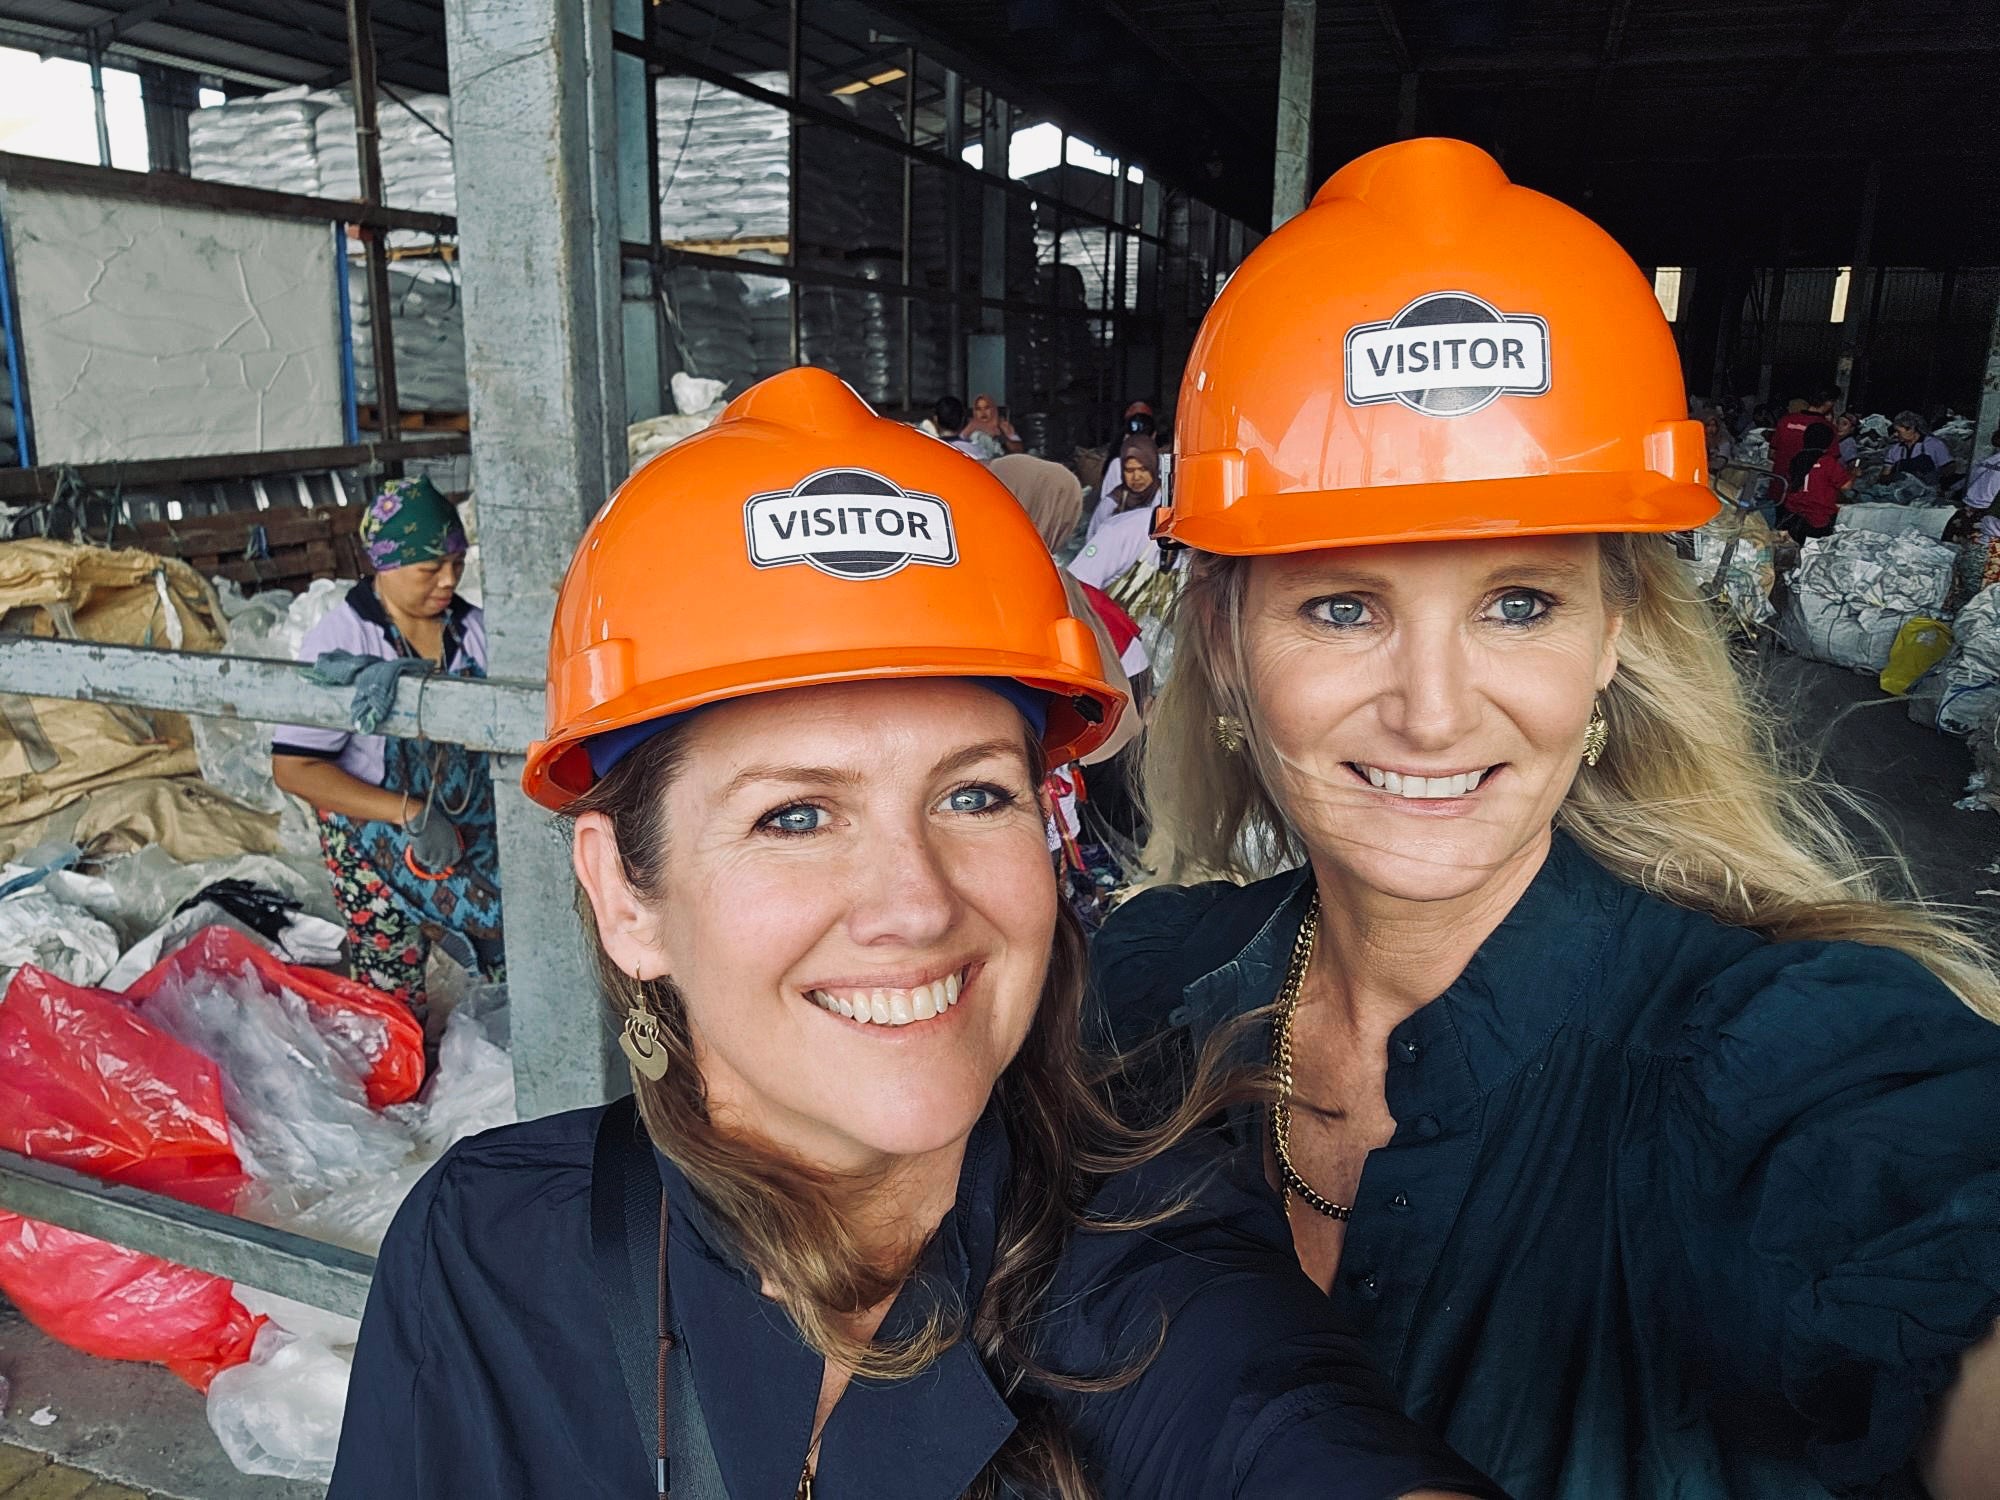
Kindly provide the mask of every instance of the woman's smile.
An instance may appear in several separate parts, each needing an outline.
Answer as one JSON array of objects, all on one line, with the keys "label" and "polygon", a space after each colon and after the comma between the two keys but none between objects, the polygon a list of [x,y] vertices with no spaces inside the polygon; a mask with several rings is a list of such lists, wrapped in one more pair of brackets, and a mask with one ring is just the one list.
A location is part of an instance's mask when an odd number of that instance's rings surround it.
[{"label": "woman's smile", "polygon": [[[942,977],[913,984],[824,984],[807,988],[804,996],[821,1010],[880,1033],[901,1030],[927,1022],[943,1022],[963,999],[984,963],[976,962],[946,971]],[[937,1025],[923,1026],[924,1033],[935,1032]]]}]

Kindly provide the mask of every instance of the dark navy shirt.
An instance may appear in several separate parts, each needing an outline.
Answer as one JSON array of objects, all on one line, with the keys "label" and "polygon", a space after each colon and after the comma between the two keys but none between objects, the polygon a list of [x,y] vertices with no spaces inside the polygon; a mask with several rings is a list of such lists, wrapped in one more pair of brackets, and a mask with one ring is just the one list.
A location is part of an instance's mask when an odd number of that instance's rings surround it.
[{"label": "dark navy shirt", "polygon": [[[1890,950],[1842,943],[1771,943],[1627,887],[1563,836],[1522,900],[1447,991],[1391,1032],[1386,1089],[1395,1135],[1367,1157],[1330,1301],[1366,1338],[1413,1412],[1515,1494],[1569,1500],[1915,1494],[1909,1458],[1963,1351],[2000,1317],[2000,1028],[1977,1016],[1918,964]],[[1144,892],[1118,911],[1097,939],[1097,1019],[1128,1047],[1154,1034],[1189,1050],[1222,1021],[1273,1002],[1311,891],[1302,873],[1243,887],[1221,884]],[[1262,1161],[1261,1119],[1249,1114],[1229,1123],[1240,1155]]]},{"label": "dark navy shirt", "polygon": [[[1076,1234],[1044,1302],[1043,1363],[1071,1374],[1109,1373],[1126,1366],[1166,1327],[1163,1346],[1134,1382],[1091,1397],[1035,1387],[1016,1397],[1056,1402],[1109,1500],[1247,1496],[1305,1500],[1384,1500],[1422,1487],[1499,1494],[1398,1411],[1394,1397],[1291,1256],[1287,1226],[1260,1185],[1239,1183],[1213,1153],[1179,1156],[1112,1180],[1096,1207],[1101,1217],[1155,1209],[1196,1183],[1192,1207],[1150,1230]],[[589,1206],[593,1139],[601,1110],[590,1109],[493,1131],[456,1146],[417,1186],[385,1237],[357,1349],[330,1500],[476,1496],[643,1500],[653,1495],[650,1432],[641,1440],[593,1277]],[[670,1303],[723,1480],[734,1500],[791,1500],[803,1463],[824,1368],[673,1166],[657,1157],[670,1208]],[[825,1424],[814,1492],[823,1500],[956,1500],[1017,1425],[1015,1413],[967,1341],[918,1376],[901,1382],[854,1381]],[[909,1331],[938,1298],[974,1306],[992,1266],[1009,1156],[1004,1130],[989,1114],[970,1139],[957,1202],[882,1327],[884,1339]]]}]

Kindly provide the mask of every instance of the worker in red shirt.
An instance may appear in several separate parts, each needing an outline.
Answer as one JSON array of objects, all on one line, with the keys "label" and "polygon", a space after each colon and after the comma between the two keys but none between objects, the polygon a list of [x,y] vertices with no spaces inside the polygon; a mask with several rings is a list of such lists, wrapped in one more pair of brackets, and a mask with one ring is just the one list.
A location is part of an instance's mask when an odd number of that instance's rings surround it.
[{"label": "worker in red shirt", "polygon": [[1855,478],[1841,460],[1832,425],[1824,421],[1811,423],[1803,435],[1801,449],[1794,455],[1788,475],[1792,485],[1782,503],[1781,526],[1798,541],[1831,535],[1839,505]]},{"label": "worker in red shirt", "polygon": [[1816,424],[1830,424],[1837,400],[1836,392],[1820,391],[1802,410],[1789,412],[1777,422],[1772,431],[1769,447],[1771,468],[1780,475],[1790,475],[1792,462],[1801,450],[1807,429]]}]

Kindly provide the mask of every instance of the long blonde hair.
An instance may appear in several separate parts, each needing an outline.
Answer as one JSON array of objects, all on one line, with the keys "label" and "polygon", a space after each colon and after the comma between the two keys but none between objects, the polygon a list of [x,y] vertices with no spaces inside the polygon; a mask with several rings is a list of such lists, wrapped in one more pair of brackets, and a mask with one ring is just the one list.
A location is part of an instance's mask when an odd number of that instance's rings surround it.
[{"label": "long blonde hair", "polygon": [[[1601,698],[1610,744],[1596,768],[1582,768],[1555,821],[1615,876],[1673,903],[1777,940],[1855,941],[1896,949],[1921,963],[1978,1013],[2000,1021],[2000,975],[1969,923],[1911,896],[1901,860],[1864,858],[1831,808],[1845,794],[1785,762],[1767,713],[1742,681],[1717,623],[1668,543],[1652,536],[1600,536],[1605,605],[1622,617],[1617,672]],[[1142,778],[1153,827],[1145,861],[1153,880],[1174,883],[1206,878],[1253,879],[1301,861],[1305,852],[1258,748],[1240,625],[1249,560],[1200,554],[1175,608],[1176,661],[1149,731]],[[1234,715],[1251,727],[1251,753],[1231,753],[1213,734],[1218,715]]]}]

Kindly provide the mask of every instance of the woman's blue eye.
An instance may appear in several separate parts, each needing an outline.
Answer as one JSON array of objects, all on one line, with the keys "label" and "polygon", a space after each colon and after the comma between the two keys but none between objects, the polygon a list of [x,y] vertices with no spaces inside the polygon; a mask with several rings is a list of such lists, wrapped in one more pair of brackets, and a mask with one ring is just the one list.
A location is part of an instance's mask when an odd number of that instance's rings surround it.
[{"label": "woman's blue eye", "polygon": [[944,806],[950,811],[956,813],[976,814],[996,811],[1013,800],[1011,796],[998,788],[980,785],[960,788],[947,795]]},{"label": "woman's blue eye", "polygon": [[1355,626],[1368,623],[1368,609],[1363,601],[1352,596],[1335,596],[1315,601],[1309,608],[1313,616],[1323,623],[1341,627]]},{"label": "woman's blue eye", "polygon": [[1497,615],[1502,621],[1512,624],[1525,624],[1540,618],[1549,609],[1549,600],[1544,596],[1532,590],[1514,590],[1502,595],[1496,602]]},{"label": "woman's blue eye", "polygon": [[825,809],[803,804],[780,809],[765,818],[764,824],[775,831],[786,834],[795,835],[813,833],[824,825]]}]

